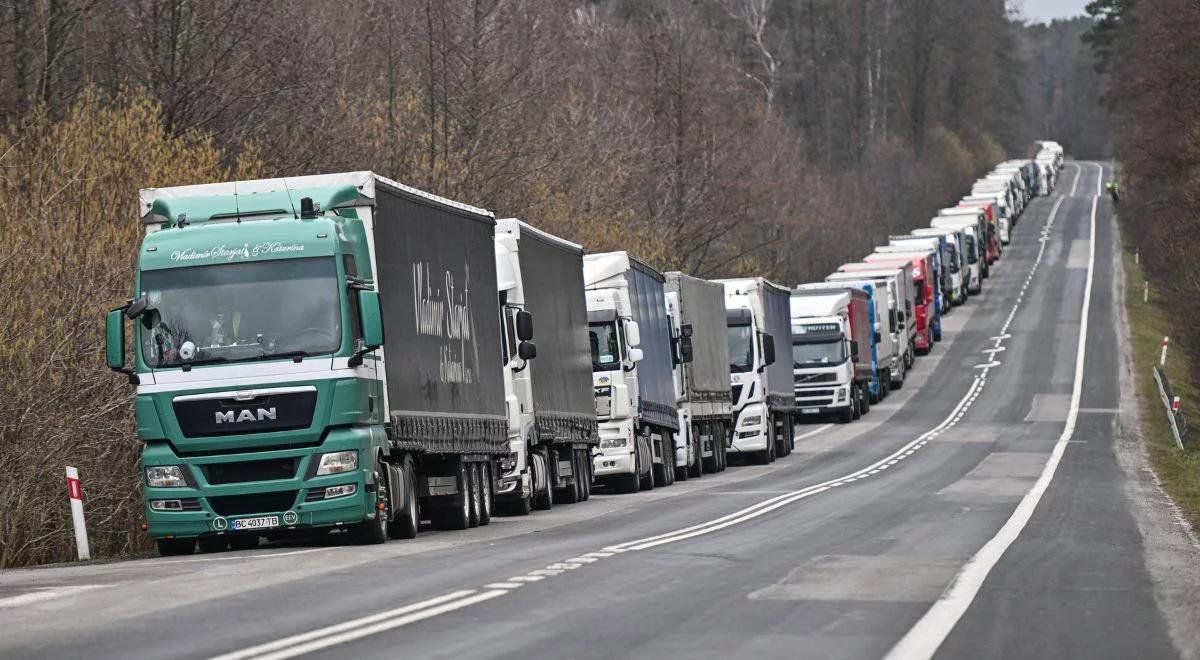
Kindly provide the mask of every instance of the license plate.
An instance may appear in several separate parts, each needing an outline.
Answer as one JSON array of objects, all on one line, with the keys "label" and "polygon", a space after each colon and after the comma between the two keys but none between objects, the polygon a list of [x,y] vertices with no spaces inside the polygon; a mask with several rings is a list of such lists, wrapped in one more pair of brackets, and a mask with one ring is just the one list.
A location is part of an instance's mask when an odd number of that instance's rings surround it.
[{"label": "license plate", "polygon": [[232,530],[265,529],[279,527],[280,525],[279,516],[264,516],[258,517],[233,520],[229,528]]},{"label": "license plate", "polygon": [[819,408],[802,408],[801,411],[802,414],[815,414],[819,413]]}]

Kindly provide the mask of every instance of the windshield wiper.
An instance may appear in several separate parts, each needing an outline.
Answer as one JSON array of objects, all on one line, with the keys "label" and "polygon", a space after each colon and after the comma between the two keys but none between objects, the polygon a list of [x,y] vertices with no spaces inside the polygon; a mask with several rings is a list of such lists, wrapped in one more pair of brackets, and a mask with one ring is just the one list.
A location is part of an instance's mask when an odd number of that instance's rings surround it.
[{"label": "windshield wiper", "polygon": [[257,361],[280,358],[292,358],[294,362],[301,362],[304,357],[310,356],[309,352],[302,350],[292,350],[294,351],[276,352],[265,352],[257,356],[246,358],[245,361]]},{"label": "windshield wiper", "polygon": [[220,356],[215,356],[197,360],[193,360],[179,365],[184,372],[190,371],[193,366],[228,362],[230,361],[228,357]]}]

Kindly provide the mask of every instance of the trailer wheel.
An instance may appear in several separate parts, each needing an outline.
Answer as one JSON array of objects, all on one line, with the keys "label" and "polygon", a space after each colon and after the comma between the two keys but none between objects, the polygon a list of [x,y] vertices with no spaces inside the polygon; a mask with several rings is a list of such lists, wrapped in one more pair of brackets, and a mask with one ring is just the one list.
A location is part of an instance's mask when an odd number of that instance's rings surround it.
[{"label": "trailer wheel", "polygon": [[698,430],[694,426],[690,435],[693,438],[694,460],[685,468],[688,478],[700,478],[704,472],[703,457],[703,442],[699,439]]},{"label": "trailer wheel", "polygon": [[396,539],[411,539],[416,537],[419,531],[420,518],[419,503],[415,486],[416,479],[414,466],[411,458],[405,456],[401,469],[402,477],[402,487],[404,491],[404,499],[405,505],[403,511],[397,511],[388,527],[389,538]]},{"label": "trailer wheel", "polygon": [[190,555],[195,551],[196,545],[196,540],[191,538],[172,538],[170,539],[157,539],[156,544],[159,555],[164,557],[173,556]]},{"label": "trailer wheel", "polygon": [[724,445],[724,438],[722,434],[724,426],[717,422],[709,422],[705,424],[704,429],[709,435],[709,442],[711,443],[712,455],[708,457],[701,456],[700,463],[700,468],[703,473],[715,473],[721,471],[721,463],[720,452]]},{"label": "trailer wheel", "polygon": [[582,470],[583,484],[583,501],[589,500],[592,491],[593,473],[593,462],[589,448],[580,450],[580,462]]},{"label": "trailer wheel", "polygon": [[[555,501],[561,501],[568,504],[573,504],[581,501],[581,492],[579,486],[578,464],[576,458],[576,452],[573,448],[568,450],[564,450],[568,456],[572,471],[571,482],[566,486],[556,489],[555,496]],[[555,450],[552,460],[555,466],[555,470],[557,473],[560,452]]]},{"label": "trailer wheel", "polygon": [[653,464],[653,451],[650,445],[651,440],[647,437],[639,437],[637,447],[639,457],[637,462],[639,478],[639,486],[641,490],[652,490],[655,486],[655,482]]},{"label": "trailer wheel", "polygon": [[445,530],[461,530],[466,529],[470,526],[471,516],[471,502],[470,483],[467,464],[460,460],[457,467],[458,471],[457,480],[460,501],[450,506],[432,510],[431,519],[435,528]]},{"label": "trailer wheel", "polygon": [[860,416],[865,415],[869,413],[871,404],[869,390],[865,388],[860,388],[860,397],[861,407]]}]

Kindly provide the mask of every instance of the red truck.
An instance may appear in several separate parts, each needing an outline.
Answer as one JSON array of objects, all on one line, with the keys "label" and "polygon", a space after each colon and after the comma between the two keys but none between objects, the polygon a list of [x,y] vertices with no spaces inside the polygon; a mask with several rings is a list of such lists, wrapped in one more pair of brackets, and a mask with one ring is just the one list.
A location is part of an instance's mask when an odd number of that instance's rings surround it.
[{"label": "red truck", "polygon": [[988,249],[989,263],[999,259],[1003,252],[1003,240],[999,230],[1000,210],[998,204],[993,200],[962,200],[955,208],[980,208],[984,210],[987,222],[989,242]]},{"label": "red truck", "polygon": [[911,279],[915,290],[914,313],[915,326],[913,330],[914,348],[918,354],[924,355],[930,352],[934,343],[932,324],[936,312],[934,307],[936,300],[934,289],[935,284],[931,276],[933,272],[932,254],[876,252],[864,257],[863,262],[899,268],[911,265]]}]

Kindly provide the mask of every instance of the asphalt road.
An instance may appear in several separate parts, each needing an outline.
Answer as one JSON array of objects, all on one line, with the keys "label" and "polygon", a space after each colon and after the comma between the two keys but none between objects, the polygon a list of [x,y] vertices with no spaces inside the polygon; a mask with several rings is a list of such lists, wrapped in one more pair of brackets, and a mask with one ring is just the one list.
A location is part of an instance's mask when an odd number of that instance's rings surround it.
[{"label": "asphalt road", "polygon": [[[591,501],[460,533],[429,532],[414,541],[367,547],[337,545],[272,547],[248,552],[12,571],[0,573],[0,657],[226,658],[347,657],[483,658],[748,657],[766,658],[999,657],[1117,658],[1190,656],[1200,613],[1187,581],[1200,579],[1162,559],[1163,548],[1185,548],[1171,557],[1196,557],[1145,479],[1137,450],[1121,453],[1122,408],[1130,395],[1122,370],[1122,335],[1114,303],[1115,228],[1108,202],[1097,198],[1100,165],[1069,162],[1055,195],[1034,200],[1015,229],[1014,239],[980,295],[944,319],[944,341],[919,361],[908,384],[857,424],[801,427],[796,453],[770,466],[749,466],[637,495],[595,495]],[[1083,368],[1076,366],[1085,327]]]}]

